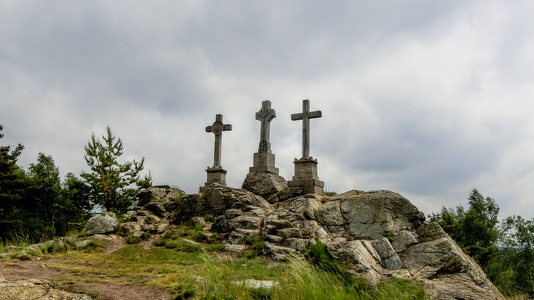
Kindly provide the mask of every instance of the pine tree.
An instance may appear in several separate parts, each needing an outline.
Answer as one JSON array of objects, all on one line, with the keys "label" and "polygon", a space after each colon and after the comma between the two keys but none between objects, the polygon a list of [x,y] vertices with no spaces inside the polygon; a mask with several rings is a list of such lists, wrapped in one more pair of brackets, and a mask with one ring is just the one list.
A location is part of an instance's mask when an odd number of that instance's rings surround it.
[{"label": "pine tree", "polygon": [[86,185],[81,179],[77,178],[74,174],[69,172],[65,177],[62,186],[62,197],[64,206],[63,208],[66,215],[70,217],[68,221],[68,230],[75,229],[81,229],[85,225],[85,221],[90,218],[91,214],[92,205],[90,201],[90,195],[91,193],[90,186]]},{"label": "pine tree", "polygon": [[[23,172],[17,164],[18,158],[21,154],[24,147],[20,144],[13,150],[8,146],[0,146],[0,234],[0,239],[6,239],[10,240],[21,236],[20,230],[24,227],[21,217],[22,213],[19,206],[24,192],[27,187],[27,181]],[[0,124],[0,132],[4,128]],[[0,140],[4,135],[0,133]]]},{"label": "pine tree", "polygon": [[102,136],[103,141],[98,140],[93,132],[91,139],[85,147],[86,153],[84,157],[91,171],[92,172],[82,172],[81,176],[90,187],[91,193],[90,198],[93,203],[101,206],[106,210],[121,213],[132,207],[136,199],[136,195],[140,188],[151,186],[151,178],[149,174],[141,179],[140,174],[144,167],[144,157],[139,161],[129,161],[122,164],[118,162],[118,158],[123,154],[123,145],[121,139],[114,136],[109,126],[107,126],[106,135]]}]

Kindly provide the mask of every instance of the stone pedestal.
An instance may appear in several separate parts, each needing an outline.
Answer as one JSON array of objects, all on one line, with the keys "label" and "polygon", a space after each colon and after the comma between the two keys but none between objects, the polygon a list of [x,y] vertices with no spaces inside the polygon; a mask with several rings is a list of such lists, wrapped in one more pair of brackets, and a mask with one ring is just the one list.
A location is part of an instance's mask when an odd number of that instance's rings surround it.
[{"label": "stone pedestal", "polygon": [[295,170],[295,176],[293,176],[292,180],[287,182],[289,187],[303,187],[304,194],[313,193],[322,194],[323,192],[324,182],[320,181],[317,175],[317,161],[311,157],[308,159],[303,159],[297,160],[296,158],[294,162]]},{"label": "stone pedestal", "polygon": [[207,175],[207,180],[204,186],[205,187],[200,187],[200,192],[201,192],[208,186],[212,184],[219,184],[224,186],[228,185],[226,183],[226,177],[227,171],[221,168],[215,167],[208,167],[208,169],[206,169]]},{"label": "stone pedestal", "polygon": [[270,173],[279,174],[279,169],[275,167],[275,156],[273,153],[267,152],[259,152],[253,154],[253,167],[249,167],[249,173],[253,173],[266,172]]}]

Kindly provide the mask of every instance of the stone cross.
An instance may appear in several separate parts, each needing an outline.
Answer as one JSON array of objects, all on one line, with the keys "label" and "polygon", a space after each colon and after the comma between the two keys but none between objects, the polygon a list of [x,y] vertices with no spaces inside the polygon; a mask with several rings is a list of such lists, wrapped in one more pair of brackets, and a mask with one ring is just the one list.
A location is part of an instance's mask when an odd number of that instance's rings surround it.
[{"label": "stone cross", "polygon": [[232,131],[232,124],[223,124],[223,114],[217,114],[215,122],[210,126],[206,126],[206,132],[211,132],[215,134],[214,158],[214,168],[221,168],[221,154],[222,134],[223,131]]},{"label": "stone cross", "polygon": [[299,120],[303,120],[302,148],[302,159],[309,159],[310,137],[310,124],[309,119],[314,118],[318,118],[322,117],[321,111],[316,111],[310,112],[310,107],[309,100],[305,99],[307,100],[303,100],[303,112],[301,113],[292,114],[291,117],[292,121]]},{"label": "stone cross", "polygon": [[270,121],[276,117],[275,110],[271,108],[271,103],[268,99],[262,102],[262,106],[261,110],[256,113],[256,120],[259,120],[261,122],[260,139],[259,148],[258,152],[271,152],[270,141],[269,142],[270,130]]}]

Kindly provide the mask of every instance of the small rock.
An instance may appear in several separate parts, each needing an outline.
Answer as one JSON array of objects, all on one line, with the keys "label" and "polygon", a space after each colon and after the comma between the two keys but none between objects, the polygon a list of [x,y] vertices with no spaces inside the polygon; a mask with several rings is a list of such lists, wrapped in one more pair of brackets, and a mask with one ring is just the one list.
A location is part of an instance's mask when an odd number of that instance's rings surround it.
[{"label": "small rock", "polygon": [[269,280],[265,280],[245,279],[247,280],[239,281],[234,281],[233,283],[237,285],[241,285],[247,287],[247,288],[258,289],[267,289],[269,290],[275,288],[280,288],[280,284],[278,282]]},{"label": "small rock", "polygon": [[192,222],[194,226],[199,225],[200,225],[204,226],[206,223],[203,217],[192,217],[191,219],[191,223]]},{"label": "small rock", "polygon": [[86,227],[86,234],[89,235],[98,234],[102,234],[114,232],[115,228],[119,223],[117,219],[115,218],[113,213],[109,213],[106,215],[98,215],[94,216],[88,220]]}]

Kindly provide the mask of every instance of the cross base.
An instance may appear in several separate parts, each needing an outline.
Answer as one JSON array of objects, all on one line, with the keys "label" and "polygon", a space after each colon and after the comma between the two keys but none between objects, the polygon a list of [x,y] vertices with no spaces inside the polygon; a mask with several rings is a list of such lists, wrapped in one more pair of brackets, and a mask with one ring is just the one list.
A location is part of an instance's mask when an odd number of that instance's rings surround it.
[{"label": "cross base", "polygon": [[279,174],[279,169],[275,167],[275,155],[269,152],[259,152],[253,154],[253,167],[249,167],[249,173],[267,172],[270,173]]},{"label": "cross base", "polygon": [[287,181],[288,187],[302,187],[303,189],[303,194],[323,194],[324,190],[323,191],[324,183],[325,182],[318,180],[310,179],[308,180],[297,180]]},{"label": "cross base", "polygon": [[227,171],[223,169],[221,168],[223,167],[209,167],[206,169],[207,175],[207,180],[204,186],[205,187],[200,187],[200,192],[204,191],[209,185],[215,184],[219,184],[224,186],[228,185],[226,183],[226,177]]},{"label": "cross base", "polygon": [[315,160],[311,157],[307,158],[302,158],[299,160],[295,159],[294,163],[295,169],[295,176],[293,176],[292,180],[287,182],[289,187],[303,187],[303,193],[307,194],[312,193],[322,194],[323,192],[324,182],[320,181],[317,175],[317,160]]}]

